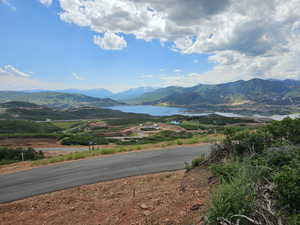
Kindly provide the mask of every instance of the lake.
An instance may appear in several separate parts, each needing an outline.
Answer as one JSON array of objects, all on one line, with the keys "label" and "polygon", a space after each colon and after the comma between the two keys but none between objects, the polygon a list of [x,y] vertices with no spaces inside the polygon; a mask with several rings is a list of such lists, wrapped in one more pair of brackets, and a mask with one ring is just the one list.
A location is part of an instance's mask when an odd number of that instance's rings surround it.
[{"label": "lake", "polygon": [[[154,116],[168,116],[175,115],[196,116],[203,116],[211,114],[215,114],[227,117],[248,117],[250,116],[246,116],[232,113],[221,112],[207,113],[191,113],[186,111],[188,110],[184,108],[174,107],[155,106],[147,105],[138,105],[130,106],[126,105],[122,105],[120,106],[116,106],[108,107],[109,109],[118,110],[124,112],[133,113],[148,114]],[[292,118],[299,118],[300,114],[284,115],[263,116],[256,114],[251,117],[258,118],[269,118],[275,120],[281,120],[288,116]]]}]

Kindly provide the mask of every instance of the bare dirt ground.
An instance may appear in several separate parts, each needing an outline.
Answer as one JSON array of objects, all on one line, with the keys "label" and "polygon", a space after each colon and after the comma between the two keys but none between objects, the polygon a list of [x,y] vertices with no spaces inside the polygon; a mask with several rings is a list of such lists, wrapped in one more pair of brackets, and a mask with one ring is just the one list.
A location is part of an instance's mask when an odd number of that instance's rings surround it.
[{"label": "bare dirt ground", "polygon": [[12,138],[1,138],[0,141],[0,146],[11,147],[31,147],[35,148],[46,147],[59,147],[63,146],[58,142],[56,138],[27,138],[19,137],[16,137]]},{"label": "bare dirt ground", "polygon": [[163,173],[129,178],[83,186],[61,191],[38,196],[10,203],[0,204],[0,220],[3,225],[69,225],[184,225],[199,224],[202,220],[208,209],[208,202],[212,186],[211,182],[211,174],[205,169],[198,168],[186,174],[182,171]]},{"label": "bare dirt ground", "polygon": [[[26,138],[22,137],[18,138],[14,137],[15,138],[1,138],[0,141],[0,146],[3,147],[7,147],[16,148],[21,147],[26,148],[30,147],[39,149],[40,148],[59,148],[70,149],[70,151],[74,151],[72,149],[82,148],[84,149],[88,148],[88,146],[76,145],[70,145],[72,146],[64,145],[60,144],[60,143],[57,139],[53,138]],[[66,154],[64,152],[60,151],[51,151],[51,153],[46,153],[46,158],[48,155],[51,156],[57,155],[56,153],[62,154]],[[94,148],[102,148],[104,147],[109,148],[115,146],[113,145],[94,145]]]},{"label": "bare dirt ground", "polygon": [[28,169],[32,168],[32,162],[30,161],[26,161],[24,162],[19,162],[6,165],[4,165],[0,166],[0,173],[1,175],[4,174],[12,173]]}]

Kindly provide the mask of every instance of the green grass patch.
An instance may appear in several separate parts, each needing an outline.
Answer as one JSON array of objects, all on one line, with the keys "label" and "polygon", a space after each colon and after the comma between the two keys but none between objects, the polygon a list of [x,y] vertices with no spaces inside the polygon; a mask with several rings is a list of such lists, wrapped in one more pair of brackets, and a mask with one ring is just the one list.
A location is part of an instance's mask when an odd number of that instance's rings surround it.
[{"label": "green grass patch", "polygon": [[55,122],[52,122],[53,125],[60,128],[65,130],[68,129],[72,128],[73,127],[78,124],[80,124],[80,122],[76,121],[59,121]]},{"label": "green grass patch", "polygon": [[[255,201],[256,194],[254,190],[253,185],[255,181],[255,173],[252,168],[247,166],[241,163],[239,169],[234,172],[230,171],[226,176],[226,180],[221,177],[221,184],[213,195],[211,204],[211,208],[209,214],[209,224],[213,225],[218,224],[218,218],[230,218],[234,215],[248,215],[254,205]],[[241,224],[246,224],[241,221]],[[228,165],[224,165],[225,168]]]},{"label": "green grass patch", "polygon": [[101,154],[104,155],[114,154],[120,151],[118,150],[120,149],[103,149],[102,151],[101,149]]},{"label": "green grass patch", "polygon": [[0,167],[2,165],[6,165],[18,162],[18,160],[0,160]]},{"label": "green grass patch", "polygon": [[25,138],[60,138],[64,136],[63,134],[57,133],[2,133],[0,136],[2,138],[20,138],[18,137]]},{"label": "green grass patch", "polygon": [[57,127],[50,123],[39,123],[31,121],[21,120],[0,120],[0,134],[5,134],[10,133],[8,134],[19,133],[39,133],[37,134],[44,133],[52,133],[57,132],[62,130],[58,127]]}]

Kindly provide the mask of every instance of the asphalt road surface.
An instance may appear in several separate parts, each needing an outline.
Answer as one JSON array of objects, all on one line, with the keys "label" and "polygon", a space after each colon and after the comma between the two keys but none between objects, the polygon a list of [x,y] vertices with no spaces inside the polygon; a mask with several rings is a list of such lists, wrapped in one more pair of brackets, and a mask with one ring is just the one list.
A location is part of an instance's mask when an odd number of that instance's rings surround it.
[{"label": "asphalt road surface", "polygon": [[35,150],[40,151],[46,152],[51,151],[61,151],[66,152],[81,151],[88,151],[89,149],[89,147],[52,147],[48,148],[34,148]]},{"label": "asphalt road surface", "polygon": [[179,170],[184,168],[184,162],[189,162],[202,153],[209,154],[212,145],[207,145],[187,147],[177,147],[166,149],[147,151],[133,152],[103,157],[80,160],[43,167],[33,169],[0,176],[0,203],[9,202],[41,194],[60,190],[82,185],[89,184],[127,177],[167,171]]}]

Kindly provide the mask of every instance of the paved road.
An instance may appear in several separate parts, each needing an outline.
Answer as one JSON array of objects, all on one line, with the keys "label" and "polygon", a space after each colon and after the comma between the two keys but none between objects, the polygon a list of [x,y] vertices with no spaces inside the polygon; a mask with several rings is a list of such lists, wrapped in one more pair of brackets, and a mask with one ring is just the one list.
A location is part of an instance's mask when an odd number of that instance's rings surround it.
[{"label": "paved road", "polygon": [[68,152],[79,151],[87,151],[90,149],[87,147],[51,147],[49,148],[34,148],[35,150],[40,151],[45,151],[43,152],[52,151],[64,151]]},{"label": "paved road", "polygon": [[177,147],[170,149],[148,151],[134,152],[109,156],[76,161],[38,168],[0,176],[0,203],[8,202],[21,199],[32,196],[82,185],[89,184],[131,176],[142,175],[152,173],[177,170],[184,168],[184,161],[189,162],[201,153],[209,153],[211,145],[207,144],[202,146],[184,147]]}]

